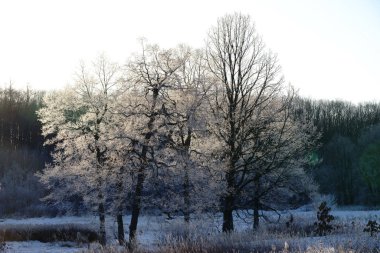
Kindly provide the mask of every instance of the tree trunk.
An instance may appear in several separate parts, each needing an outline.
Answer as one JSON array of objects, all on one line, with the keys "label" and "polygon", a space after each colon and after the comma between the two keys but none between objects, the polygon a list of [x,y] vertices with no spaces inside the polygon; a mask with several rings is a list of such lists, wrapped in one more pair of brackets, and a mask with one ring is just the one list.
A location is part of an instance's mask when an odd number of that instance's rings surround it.
[{"label": "tree trunk", "polygon": [[186,138],[182,138],[182,146],[181,155],[184,162],[184,172],[185,172],[183,184],[184,190],[183,194],[184,204],[184,221],[189,224],[190,218],[190,179],[189,175],[190,159],[190,148],[192,137],[192,129],[188,127]]},{"label": "tree trunk", "polygon": [[190,219],[190,184],[188,164],[185,165],[185,169],[184,184],[183,183],[184,191],[184,221],[187,223],[189,223]]},{"label": "tree trunk", "polygon": [[[139,215],[141,207],[141,201],[143,186],[145,178],[145,164],[142,164],[139,169],[137,181],[135,189],[135,193],[132,205],[132,211],[131,220],[129,228],[129,247],[130,249],[134,249],[136,244],[136,233]],[[146,149],[145,145],[144,147],[144,148]]]},{"label": "tree trunk", "polygon": [[124,226],[123,223],[123,202],[124,204],[123,198],[123,194],[125,194],[123,184],[124,177],[123,179],[124,170],[124,166],[121,166],[119,170],[119,174],[117,178],[117,189],[118,193],[117,200],[118,205],[116,218],[117,222],[118,230],[118,239],[119,243],[121,246],[125,246]]},{"label": "tree trunk", "polygon": [[226,173],[227,188],[228,190],[224,199],[223,221],[223,232],[230,232],[234,230],[233,218],[233,214],[235,198],[235,173],[234,175],[235,163],[234,161],[231,157],[230,169],[228,173]]},{"label": "tree trunk", "polygon": [[190,157],[189,153],[191,138],[191,132],[189,129],[188,135],[184,144],[184,149],[182,154],[182,158],[184,158],[185,165],[184,166],[184,172],[185,172],[183,184],[184,190],[183,196],[184,200],[184,221],[189,224],[190,218],[190,188],[189,167]]},{"label": "tree trunk", "polygon": [[[93,136],[94,136],[95,144],[95,152],[97,164],[96,167],[97,176],[98,204],[98,208],[99,220],[100,224],[99,231],[100,236],[99,241],[102,246],[106,246],[106,239],[105,218],[105,214],[104,197],[102,192],[103,188],[103,179],[101,175],[102,169],[103,164],[104,166],[104,159],[103,154],[104,156],[105,151],[101,151],[99,146],[98,143],[100,137],[99,136],[99,125],[101,121],[97,119],[97,125],[95,125],[95,132]],[[98,118],[98,114],[97,113],[97,118]]]},{"label": "tree trunk", "polygon": [[123,217],[121,213],[120,212],[117,216],[118,235],[118,240],[120,245],[123,246],[125,245],[124,228],[123,221]]},{"label": "tree trunk", "polygon": [[[99,229],[100,238],[99,239],[99,243],[103,246],[107,245],[106,244],[106,238],[105,221],[105,214],[104,203],[102,202],[100,202],[98,207],[99,217],[100,226]],[[99,194],[101,198],[102,200],[102,198],[101,194]]]},{"label": "tree trunk", "polygon": [[223,232],[232,232],[234,229],[233,218],[233,214],[234,198],[232,194],[230,192],[225,198],[224,208],[223,213]]},{"label": "tree trunk", "polygon": [[[98,208],[99,220],[100,224],[99,231],[100,236],[99,241],[102,246],[106,246],[106,239],[105,220],[105,214],[104,197],[102,191],[102,183],[103,185],[102,177],[98,174],[97,182],[98,190],[98,202],[99,200]],[[98,148],[96,148],[96,152],[98,161],[97,170],[98,173],[101,173],[100,160],[101,162],[101,156]]]},{"label": "tree trunk", "polygon": [[129,228],[129,249],[133,250],[136,245],[136,233],[139,215],[140,214],[142,193],[145,179],[145,170],[148,165],[147,156],[148,148],[148,144],[150,140],[153,135],[153,131],[155,119],[155,112],[157,100],[159,92],[159,88],[153,88],[153,99],[151,109],[150,108],[151,115],[148,122],[147,127],[149,131],[145,135],[145,142],[142,148],[141,154],[140,158],[141,164],[138,171],[137,180],[134,197],[132,205],[132,211],[131,220]]},{"label": "tree trunk", "polygon": [[254,188],[253,207],[253,230],[256,230],[259,226],[259,219],[260,201],[260,176],[255,175],[257,176],[254,179]]},{"label": "tree trunk", "polygon": [[260,207],[259,198],[255,197],[253,201],[253,230],[256,230],[259,226],[259,209]]},{"label": "tree trunk", "polygon": [[183,195],[184,201],[184,209],[183,214],[184,212],[185,229],[184,240],[188,240],[189,236],[189,232],[190,216],[190,187],[189,170],[188,161],[187,159],[185,166],[185,171],[183,187],[184,187],[184,191]]}]

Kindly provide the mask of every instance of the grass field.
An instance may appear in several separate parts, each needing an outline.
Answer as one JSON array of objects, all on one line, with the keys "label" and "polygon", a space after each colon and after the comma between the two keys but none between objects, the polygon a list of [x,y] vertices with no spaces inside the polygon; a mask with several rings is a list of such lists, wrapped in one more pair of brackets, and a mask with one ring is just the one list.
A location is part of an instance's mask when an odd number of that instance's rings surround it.
[{"label": "grass field", "polygon": [[[265,221],[262,219],[260,228],[253,233],[251,220],[242,213],[237,214],[235,220],[235,232],[228,234],[221,233],[221,218],[220,214],[213,215],[203,214],[188,225],[184,223],[181,216],[167,221],[166,216],[143,215],[140,220],[138,234],[138,252],[250,252],[306,252],[310,253],[329,252],[380,252],[380,236],[375,233],[373,236],[363,231],[368,221],[373,220],[380,221],[380,211],[374,210],[369,211],[361,210],[339,210],[330,212],[335,218],[332,222],[334,229],[325,236],[317,236],[315,231],[316,212],[298,210],[282,212],[278,214],[265,212]],[[126,250],[117,246],[116,234],[117,230],[114,218],[107,216],[107,241],[110,246],[102,250],[97,242],[87,242],[88,238],[81,235],[96,231],[98,222],[96,217],[91,216],[79,217],[66,217],[51,218],[11,219],[0,220],[0,237],[6,238],[5,234],[8,233],[6,242],[1,247],[0,252],[54,252],[58,253],[85,252],[128,252]],[[124,217],[126,231],[128,232],[129,215]],[[17,238],[9,241],[9,231],[13,231]]]}]

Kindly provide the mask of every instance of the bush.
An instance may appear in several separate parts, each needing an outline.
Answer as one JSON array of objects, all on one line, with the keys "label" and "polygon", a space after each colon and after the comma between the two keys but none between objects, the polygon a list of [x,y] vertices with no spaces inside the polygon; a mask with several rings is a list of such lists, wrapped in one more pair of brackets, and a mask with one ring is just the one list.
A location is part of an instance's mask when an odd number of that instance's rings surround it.
[{"label": "bush", "polygon": [[369,220],[367,224],[365,230],[364,228],[363,232],[369,232],[371,237],[375,234],[379,232],[380,232],[380,225],[374,220]]},{"label": "bush", "polygon": [[332,231],[333,227],[330,223],[333,219],[334,221],[334,216],[329,213],[331,210],[331,208],[327,206],[327,204],[325,201],[321,203],[318,209],[317,216],[317,222],[315,222],[316,229],[315,232],[320,236],[324,236]]}]

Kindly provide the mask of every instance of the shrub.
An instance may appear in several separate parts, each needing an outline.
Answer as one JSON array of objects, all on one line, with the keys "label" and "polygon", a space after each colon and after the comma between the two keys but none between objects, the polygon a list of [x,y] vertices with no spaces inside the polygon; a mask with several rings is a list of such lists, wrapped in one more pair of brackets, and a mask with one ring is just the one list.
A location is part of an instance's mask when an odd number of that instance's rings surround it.
[{"label": "shrub", "polygon": [[366,226],[363,231],[364,232],[369,232],[371,237],[375,234],[379,232],[380,232],[380,225],[374,220],[369,220]]},{"label": "shrub", "polygon": [[321,203],[318,209],[317,216],[317,222],[315,222],[316,229],[315,232],[320,236],[324,236],[332,231],[333,227],[330,223],[333,219],[334,221],[334,216],[329,213],[331,210],[331,208],[327,206],[327,204],[325,201]]}]

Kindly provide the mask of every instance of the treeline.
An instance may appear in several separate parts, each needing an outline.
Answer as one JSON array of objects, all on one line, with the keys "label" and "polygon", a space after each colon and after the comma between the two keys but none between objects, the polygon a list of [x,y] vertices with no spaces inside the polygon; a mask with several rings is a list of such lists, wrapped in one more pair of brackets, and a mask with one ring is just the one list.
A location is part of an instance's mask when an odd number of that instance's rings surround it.
[{"label": "treeline", "polygon": [[36,110],[40,109],[44,92],[31,90],[28,86],[25,90],[18,90],[10,86],[0,89],[0,181],[1,185],[0,196],[0,215],[3,217],[9,215],[36,215],[43,214],[47,211],[45,206],[39,200],[45,193],[35,174],[37,171],[41,171],[44,167],[45,163],[49,161],[49,151],[43,147],[43,138],[41,134],[41,125],[37,118]]},{"label": "treeline", "polygon": [[321,193],[335,195],[338,205],[376,205],[380,204],[380,174],[378,157],[380,153],[375,154],[380,142],[380,104],[374,102],[362,103],[358,105],[343,101],[336,101],[316,100],[301,98],[295,104],[294,112],[299,116],[301,115],[312,121],[322,135],[320,141],[320,146],[317,153],[318,164],[314,167],[313,172]]},{"label": "treeline", "polygon": [[364,103],[357,105],[355,105],[349,102],[336,100],[328,101],[330,100],[316,100],[301,98],[295,103],[295,112],[296,114],[305,116],[308,120],[312,120],[315,125],[322,134],[321,143],[326,144],[335,134],[351,137],[355,142],[362,132],[364,128],[376,124],[380,122],[380,108],[379,103],[371,102]]},{"label": "treeline", "polygon": [[10,84],[7,88],[0,89],[0,146],[16,150],[25,147],[32,149],[39,149],[44,140],[41,136],[41,125],[37,120],[36,112],[41,106],[43,96],[44,92],[34,91],[28,87],[24,90],[17,90],[12,87]]}]

